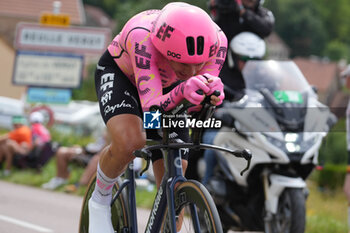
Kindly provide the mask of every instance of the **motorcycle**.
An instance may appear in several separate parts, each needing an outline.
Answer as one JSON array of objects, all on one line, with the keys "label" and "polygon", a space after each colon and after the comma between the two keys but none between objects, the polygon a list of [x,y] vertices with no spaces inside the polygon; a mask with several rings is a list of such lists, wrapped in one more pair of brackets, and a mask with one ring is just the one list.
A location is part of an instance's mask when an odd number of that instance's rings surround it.
[{"label": "motorcycle", "polygon": [[[213,177],[209,180],[207,187],[214,199],[221,218],[224,231],[235,230],[263,231],[267,233],[303,233],[305,229],[306,208],[305,204],[308,194],[306,180],[318,162],[318,151],[324,138],[336,119],[327,106],[318,101],[316,92],[309,84],[299,69],[293,61],[280,61],[268,60],[264,61],[248,61],[242,72],[246,86],[245,95],[236,102],[225,102],[222,108],[217,109],[215,116],[219,116],[225,126],[220,129],[214,140],[214,144],[233,149],[249,149],[252,153],[250,169],[241,176],[240,172],[246,165],[240,160],[223,152],[216,152],[218,162],[215,168]],[[203,158],[193,161],[189,161],[189,171],[193,173],[186,175],[200,180],[203,176]]]}]

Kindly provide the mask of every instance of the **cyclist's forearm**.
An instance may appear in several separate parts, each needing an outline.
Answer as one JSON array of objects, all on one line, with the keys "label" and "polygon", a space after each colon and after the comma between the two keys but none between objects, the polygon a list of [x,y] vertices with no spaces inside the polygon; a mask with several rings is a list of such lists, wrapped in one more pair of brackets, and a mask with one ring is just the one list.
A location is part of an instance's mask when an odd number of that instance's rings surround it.
[{"label": "cyclist's forearm", "polygon": [[147,101],[141,100],[143,111],[149,111],[150,107],[155,105],[159,106],[162,110],[167,111],[168,111],[174,108],[184,99],[183,92],[183,83],[181,83],[168,93],[154,98],[150,97]]}]

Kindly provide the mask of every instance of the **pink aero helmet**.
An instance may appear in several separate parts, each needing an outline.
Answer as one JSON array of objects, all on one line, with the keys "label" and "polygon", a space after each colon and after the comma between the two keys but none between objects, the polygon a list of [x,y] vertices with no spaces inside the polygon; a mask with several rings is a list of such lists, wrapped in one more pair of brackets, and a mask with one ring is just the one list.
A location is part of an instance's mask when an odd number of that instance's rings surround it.
[{"label": "pink aero helmet", "polygon": [[213,56],[216,54],[219,43],[218,28],[207,13],[200,8],[186,3],[177,2],[167,4],[161,11],[154,24],[151,34],[151,39],[153,44],[161,54],[167,58],[167,59],[182,63],[200,63],[208,61]]}]

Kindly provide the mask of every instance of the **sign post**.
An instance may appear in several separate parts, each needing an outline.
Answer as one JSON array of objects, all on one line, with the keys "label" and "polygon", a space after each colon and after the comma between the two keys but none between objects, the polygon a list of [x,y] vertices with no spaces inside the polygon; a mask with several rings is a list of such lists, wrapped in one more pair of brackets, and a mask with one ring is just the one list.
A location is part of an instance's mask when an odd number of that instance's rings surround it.
[{"label": "sign post", "polygon": [[43,12],[40,17],[40,23],[45,25],[62,26],[69,26],[70,24],[70,16],[67,14],[61,14],[60,12],[61,6],[61,2],[59,1],[54,1],[53,4],[53,12]]},{"label": "sign post", "polygon": [[69,15],[65,14],[60,14],[46,13],[42,13],[40,17],[40,23],[46,25],[63,26],[69,26],[70,24],[70,19]]},{"label": "sign post", "polygon": [[83,62],[83,55],[102,54],[106,48],[111,36],[111,31],[107,28],[88,27],[70,26],[70,15],[60,13],[61,2],[55,1],[54,4],[53,12],[43,12],[40,17],[40,24],[30,23],[18,23],[16,30],[16,36],[14,45],[17,50],[12,80],[12,84],[29,86],[27,93],[27,101],[32,103],[34,102],[49,103],[68,103],[71,97],[71,89],[80,87],[82,78]]},{"label": "sign post", "polygon": [[58,88],[78,88],[81,84],[83,64],[83,57],[80,55],[71,54],[49,53],[26,51],[18,51],[16,57],[12,81],[16,85],[23,85]]}]

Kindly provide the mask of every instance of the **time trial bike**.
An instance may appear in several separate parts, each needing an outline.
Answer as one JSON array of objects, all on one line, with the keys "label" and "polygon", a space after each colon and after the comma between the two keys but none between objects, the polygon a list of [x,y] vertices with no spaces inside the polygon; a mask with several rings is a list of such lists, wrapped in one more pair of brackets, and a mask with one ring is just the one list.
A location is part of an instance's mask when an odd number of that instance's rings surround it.
[{"label": "time trial bike", "polygon": [[[200,182],[193,180],[188,180],[183,176],[181,150],[188,150],[211,149],[227,152],[237,157],[241,157],[247,160],[247,167],[241,173],[249,169],[251,157],[250,151],[246,150],[234,150],[207,144],[200,143],[202,128],[194,128],[191,135],[192,139],[191,143],[171,139],[169,134],[170,128],[162,128],[163,137],[161,142],[154,143],[134,152],[134,156],[142,158],[147,161],[145,169],[141,173],[141,174],[148,169],[152,155],[152,151],[161,149],[163,153],[165,172],[159,188],[158,188],[145,231],[147,233],[174,233],[178,232],[213,233],[223,233],[220,218],[213,200],[206,188]],[[133,169],[133,163],[131,162],[121,178],[115,184],[113,190],[113,197],[111,202],[112,222],[114,229],[117,233],[138,233],[135,188],[135,172]],[[88,202],[94,189],[96,181],[96,176],[90,183],[84,198],[81,213],[79,231],[81,233],[88,233],[89,219]],[[210,104],[210,97],[206,97],[202,104],[202,108],[196,118],[197,120],[204,121],[210,118],[216,107]],[[190,106],[187,102],[184,102],[169,112],[162,113],[174,116],[185,113]],[[151,111],[159,110],[161,108],[153,107]]]}]

